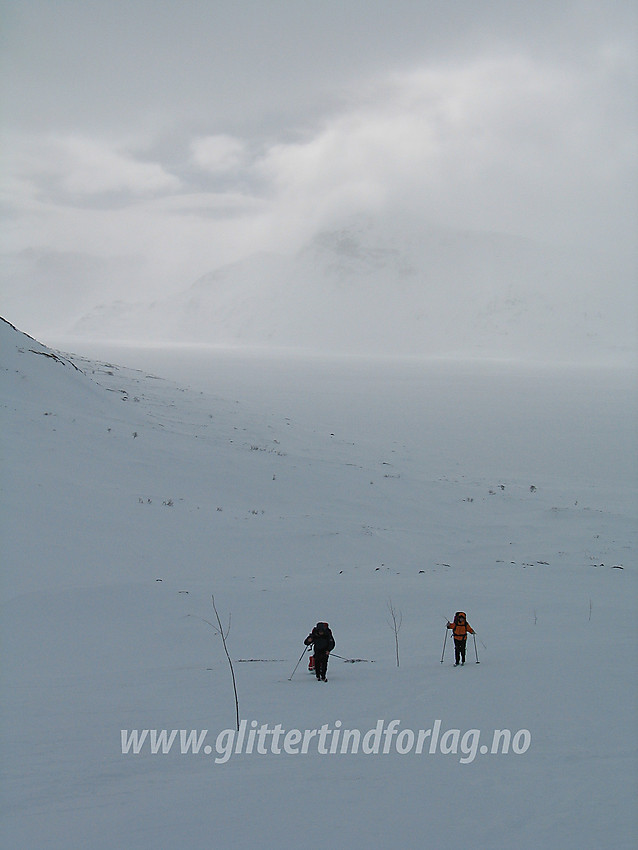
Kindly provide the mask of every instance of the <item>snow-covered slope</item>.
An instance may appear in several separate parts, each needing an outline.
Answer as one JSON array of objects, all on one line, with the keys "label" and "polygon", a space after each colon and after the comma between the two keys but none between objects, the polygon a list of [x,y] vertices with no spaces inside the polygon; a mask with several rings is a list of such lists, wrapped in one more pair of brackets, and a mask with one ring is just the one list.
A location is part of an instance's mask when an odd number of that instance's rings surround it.
[{"label": "snow-covered slope", "polygon": [[[636,839],[633,811],[636,746],[633,659],[636,577],[634,401],[628,391],[634,376],[613,372],[550,372],[408,362],[235,360],[226,353],[208,354],[191,390],[154,376],[149,361],[140,370],[53,352],[0,321],[0,413],[2,420],[2,688],[4,845],[12,847],[243,848],[418,848],[469,844],[476,848],[630,848]],[[398,720],[398,731],[442,729],[434,751],[400,753],[392,736],[375,752],[321,752],[315,735],[307,752],[245,751],[216,764],[218,733],[234,727],[235,709],[230,673],[221,642],[213,630],[212,593],[225,625],[232,616],[228,643],[237,678],[240,717],[256,729],[369,731]],[[301,665],[289,681],[310,627],[320,618],[330,621],[343,659],[331,658],[328,685],[317,684]],[[199,753],[122,752],[122,730],[208,730]],[[444,619],[464,607],[479,636],[464,668],[452,668]],[[494,730],[529,731],[529,747],[518,754],[471,752],[471,742],[490,744]],[[398,668],[388,602],[403,614]]]},{"label": "snow-covered slope", "polygon": [[405,231],[371,219],[357,219],[344,226],[321,232],[292,257],[262,253],[210,273],[177,295],[148,304],[108,303],[86,315],[73,329],[78,336],[107,338],[293,348],[329,352],[412,354],[473,354],[574,361],[626,356],[634,334],[614,297],[613,270],[600,271],[573,260],[565,252],[509,236],[424,228]]}]

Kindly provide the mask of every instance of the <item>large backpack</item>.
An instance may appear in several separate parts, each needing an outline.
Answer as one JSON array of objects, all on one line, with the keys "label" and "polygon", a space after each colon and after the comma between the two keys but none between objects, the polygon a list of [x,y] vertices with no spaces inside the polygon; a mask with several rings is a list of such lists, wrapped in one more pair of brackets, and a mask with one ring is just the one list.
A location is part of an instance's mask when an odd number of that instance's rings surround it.
[{"label": "large backpack", "polygon": [[[315,639],[315,650],[316,648],[316,639],[324,640],[328,643],[334,646],[334,639],[328,623],[322,622],[318,622],[311,633]],[[319,632],[323,632],[320,636]]]},{"label": "large backpack", "polygon": [[461,639],[467,637],[467,625],[466,614],[463,612],[456,612],[454,619],[453,635],[455,639]]}]

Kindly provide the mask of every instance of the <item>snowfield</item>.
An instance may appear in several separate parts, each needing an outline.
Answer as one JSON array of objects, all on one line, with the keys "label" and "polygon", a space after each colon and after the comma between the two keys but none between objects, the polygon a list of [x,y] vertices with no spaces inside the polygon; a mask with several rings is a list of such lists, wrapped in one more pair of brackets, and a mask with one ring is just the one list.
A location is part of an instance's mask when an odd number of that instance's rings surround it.
[{"label": "snowfield", "polygon": [[[3,846],[19,848],[336,848],[561,848],[633,848],[636,843],[636,482],[637,464],[635,371],[406,359],[312,358],[206,349],[59,354],[0,321],[2,613]],[[337,643],[324,685],[308,674],[305,656],[291,680],[306,635],[318,620],[329,621]],[[455,668],[445,620],[461,608],[478,634],[464,667]],[[244,742],[237,746],[231,671],[213,624],[212,594],[225,627],[236,679]],[[402,614],[397,667],[389,604]],[[495,729],[510,733],[509,752],[491,752]],[[162,730],[174,738],[169,752],[151,752]],[[360,732],[359,747],[342,747],[344,730]],[[429,732],[417,753],[418,731]]]}]

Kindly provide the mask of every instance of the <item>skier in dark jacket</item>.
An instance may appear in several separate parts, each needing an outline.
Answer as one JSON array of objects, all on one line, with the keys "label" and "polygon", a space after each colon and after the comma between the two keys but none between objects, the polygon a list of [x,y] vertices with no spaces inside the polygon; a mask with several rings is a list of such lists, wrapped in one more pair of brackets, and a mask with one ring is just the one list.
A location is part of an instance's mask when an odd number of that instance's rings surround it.
[{"label": "skier in dark jacket", "polygon": [[318,622],[304,642],[305,645],[312,645],[314,650],[315,666],[315,674],[318,681],[327,682],[326,675],[327,671],[328,657],[330,652],[335,646],[335,641],[331,631],[327,623],[322,622]]},{"label": "skier in dark jacket", "polygon": [[453,624],[448,621],[447,628],[452,630],[454,640],[455,652],[455,667],[460,664],[465,664],[466,650],[467,633],[475,634],[475,632],[467,621],[466,616],[464,612],[456,612]]}]

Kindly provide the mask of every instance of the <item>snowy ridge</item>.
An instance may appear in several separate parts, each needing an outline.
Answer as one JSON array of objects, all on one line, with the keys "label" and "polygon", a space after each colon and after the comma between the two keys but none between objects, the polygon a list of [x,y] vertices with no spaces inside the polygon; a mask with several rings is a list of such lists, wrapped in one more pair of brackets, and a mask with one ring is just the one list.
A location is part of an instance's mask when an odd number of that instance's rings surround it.
[{"label": "snowy ridge", "polygon": [[[636,692],[623,624],[635,620],[636,553],[632,378],[614,373],[519,374],[470,367],[342,362],[320,365],[217,357],[205,361],[209,391],[159,378],[150,367],[130,368],[52,351],[4,322],[0,324],[0,398],[3,468],[0,510],[4,565],[2,599],[5,842],[10,846],[298,848],[303,843],[352,848],[418,847],[470,843],[475,847],[631,847]],[[220,642],[209,626],[212,593],[229,630],[242,719],[285,729],[356,728],[364,732],[396,718],[404,729],[480,730],[488,741],[494,729],[529,730],[532,744],[524,754],[480,755],[463,765],[459,753],[407,754],[242,754],[215,765],[215,736],[235,723],[229,670]],[[212,754],[122,754],[121,730],[206,730]],[[328,685],[317,685],[302,665],[288,681],[309,629],[319,619],[330,621],[340,655],[375,663],[329,662]],[[470,643],[466,667],[454,671],[450,645],[441,664],[446,619],[462,607],[478,633],[479,666]],[[388,601],[402,611],[401,666],[396,667]],[[318,785],[326,817],[313,815]]]}]

